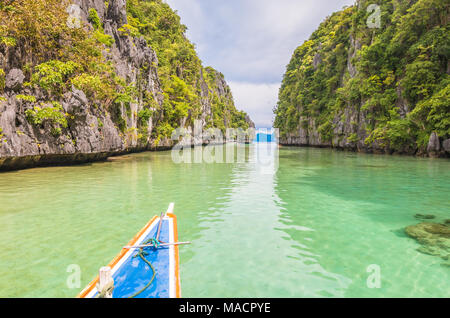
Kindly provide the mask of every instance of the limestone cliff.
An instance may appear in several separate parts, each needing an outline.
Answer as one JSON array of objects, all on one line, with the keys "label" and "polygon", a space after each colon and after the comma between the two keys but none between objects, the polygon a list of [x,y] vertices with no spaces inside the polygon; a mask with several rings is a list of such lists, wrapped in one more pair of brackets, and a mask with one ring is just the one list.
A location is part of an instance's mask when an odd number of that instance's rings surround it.
[{"label": "limestone cliff", "polygon": [[[25,0],[21,2],[7,1],[0,6],[1,19],[0,32],[0,170],[22,168],[48,164],[73,163],[104,159],[108,156],[130,152],[172,147],[170,132],[177,127],[191,125],[194,119],[201,119],[204,126],[212,126],[217,122],[223,122],[222,128],[238,125],[253,126],[247,115],[235,109],[231,92],[222,75],[211,68],[204,69],[198,61],[194,72],[187,75],[182,74],[183,69],[188,69],[180,58],[171,61],[175,74],[161,68],[157,54],[149,42],[152,38],[136,31],[130,21],[129,5],[148,5],[145,1],[133,1],[129,4],[124,0],[111,0],[107,3],[102,0],[46,1]],[[150,1],[152,5],[171,17],[176,15],[161,1]],[[34,16],[42,18],[44,23],[32,25]],[[183,37],[183,45],[190,46],[189,41]],[[216,110],[218,102],[227,106]],[[176,28],[182,29],[180,22],[175,20]],[[167,16],[161,16],[157,22],[161,22]],[[165,28],[161,24],[154,28]],[[161,53],[166,48],[160,47]]]},{"label": "limestone cliff", "polygon": [[450,156],[450,128],[449,29],[449,3],[441,0],[398,1],[369,1],[359,0],[355,6],[349,7],[328,17],[307,41],[295,51],[287,69],[279,95],[275,124],[280,129],[282,144],[329,147],[367,152],[438,156]]}]

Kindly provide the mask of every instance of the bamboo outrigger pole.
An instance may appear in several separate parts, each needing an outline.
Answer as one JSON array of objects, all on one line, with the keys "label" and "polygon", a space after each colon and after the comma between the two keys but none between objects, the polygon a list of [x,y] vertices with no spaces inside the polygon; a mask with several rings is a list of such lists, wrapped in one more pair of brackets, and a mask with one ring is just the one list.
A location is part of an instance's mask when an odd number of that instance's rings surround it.
[{"label": "bamboo outrigger pole", "polygon": [[156,238],[156,241],[159,242],[159,240],[160,232],[163,220],[164,217],[169,213],[173,213],[174,207],[174,202],[170,203],[166,213],[161,213],[159,222],[158,227]]},{"label": "bamboo outrigger pole", "polygon": [[[183,242],[167,243],[160,241],[159,240],[160,233],[162,225],[163,219],[165,215],[173,213],[174,209],[174,203],[170,203],[166,213],[161,214],[158,226],[156,238],[155,238],[157,242],[160,242],[159,246],[163,247],[167,246],[171,246],[182,245],[191,244],[191,242]],[[154,244],[144,244],[146,245],[126,246],[123,248],[127,249],[133,249],[150,247],[154,247]]]}]

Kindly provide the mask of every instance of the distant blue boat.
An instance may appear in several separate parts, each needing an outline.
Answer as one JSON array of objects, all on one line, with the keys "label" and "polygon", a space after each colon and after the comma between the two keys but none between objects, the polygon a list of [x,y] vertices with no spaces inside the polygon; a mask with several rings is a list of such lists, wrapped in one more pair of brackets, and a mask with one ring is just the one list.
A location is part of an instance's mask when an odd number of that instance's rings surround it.
[{"label": "distant blue boat", "polygon": [[178,244],[185,244],[178,242],[176,215],[167,212],[160,217],[156,216],[138,233],[112,262],[105,269],[110,269],[109,278],[111,282],[109,297],[105,293],[101,286],[106,284],[102,281],[102,269],[99,276],[95,279],[77,296],[81,298],[97,298],[101,297],[111,298],[181,298],[181,293],[179,269],[179,249]]},{"label": "distant blue boat", "polygon": [[275,134],[273,132],[271,133],[267,133],[266,131],[262,132],[261,131],[257,131],[256,136],[254,142],[259,143],[268,143],[275,142],[276,140]]}]

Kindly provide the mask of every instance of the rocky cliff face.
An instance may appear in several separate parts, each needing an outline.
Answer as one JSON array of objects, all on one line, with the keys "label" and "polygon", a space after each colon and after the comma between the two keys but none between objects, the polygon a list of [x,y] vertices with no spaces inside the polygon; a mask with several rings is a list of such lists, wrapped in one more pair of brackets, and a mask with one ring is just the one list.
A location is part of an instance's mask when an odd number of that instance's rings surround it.
[{"label": "rocky cliff face", "polygon": [[[128,26],[126,0],[110,0],[106,7],[104,0],[77,0],[73,3],[79,7],[68,7],[68,12],[81,18],[82,26],[88,33],[92,33],[96,27],[93,12],[97,14],[101,24],[104,38],[113,40],[112,44],[103,46],[102,54],[113,69],[116,77],[124,81],[123,87],[133,87],[133,99],[129,101],[119,101],[107,107],[98,103],[88,92],[69,84],[59,95],[52,94],[39,85],[29,85],[33,75],[28,70],[35,65],[33,53],[19,39],[13,46],[0,42],[0,84],[3,72],[3,89],[0,85],[0,170],[22,168],[48,164],[84,162],[103,159],[109,156],[129,152],[167,148],[173,145],[167,134],[161,137],[155,134],[156,126],[165,115],[163,109],[165,95],[158,74],[158,56],[143,37],[131,36],[122,32],[123,26]],[[217,83],[212,87],[207,84],[202,73],[198,85],[200,93],[201,113],[198,117],[205,126],[213,120],[212,97],[217,96],[227,101],[234,110],[233,99],[229,88],[220,73],[211,71],[209,75]],[[194,116],[190,114],[180,120],[181,127],[187,123],[187,117]],[[152,100],[151,106],[145,98]],[[225,122],[225,127],[229,126],[230,122]],[[247,118],[248,124],[252,125],[251,121]]]},{"label": "rocky cliff face", "polygon": [[275,124],[282,132],[281,143],[288,145],[331,147],[366,152],[437,156],[449,156],[450,130],[450,91],[448,65],[449,61],[448,49],[444,55],[440,50],[445,50],[449,43],[448,6],[445,1],[433,0],[407,1],[385,1],[379,6],[381,14],[381,28],[369,28],[367,24],[374,12],[367,9],[370,2],[361,0],[354,6],[334,14],[323,23],[310,39],[296,50],[287,69],[280,92]]}]

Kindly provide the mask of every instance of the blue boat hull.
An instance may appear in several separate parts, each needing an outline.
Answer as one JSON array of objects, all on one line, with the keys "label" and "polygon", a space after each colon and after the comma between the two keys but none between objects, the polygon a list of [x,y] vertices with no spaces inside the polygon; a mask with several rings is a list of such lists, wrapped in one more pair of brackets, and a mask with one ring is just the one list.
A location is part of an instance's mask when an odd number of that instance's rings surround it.
[{"label": "blue boat hull", "polygon": [[[171,298],[180,297],[179,267],[178,246],[170,245],[171,246],[157,248],[149,247],[142,249],[145,262],[139,255],[140,249],[125,249],[109,264],[114,282],[113,298]],[[166,243],[177,243],[176,216],[169,214],[163,218],[160,232],[159,241]],[[160,217],[155,217],[147,225],[129,244],[131,246],[137,246],[145,244],[151,239],[156,237]],[[81,298],[94,298],[98,297],[98,291],[95,287],[98,282],[98,277],[78,296]],[[151,263],[155,271],[154,279],[151,284],[147,286],[152,279],[153,275],[153,270],[147,262]]]}]

